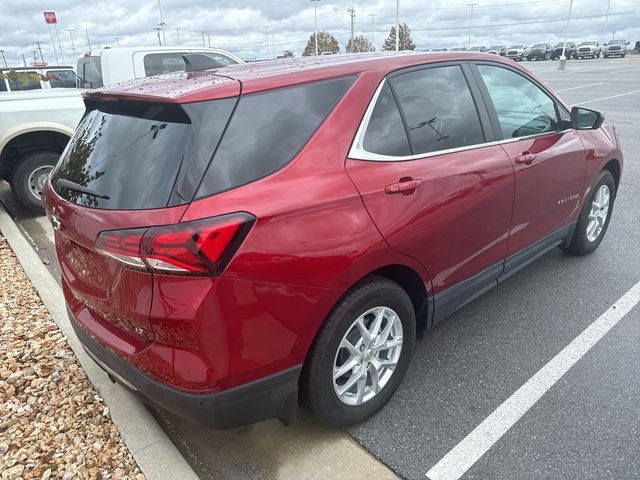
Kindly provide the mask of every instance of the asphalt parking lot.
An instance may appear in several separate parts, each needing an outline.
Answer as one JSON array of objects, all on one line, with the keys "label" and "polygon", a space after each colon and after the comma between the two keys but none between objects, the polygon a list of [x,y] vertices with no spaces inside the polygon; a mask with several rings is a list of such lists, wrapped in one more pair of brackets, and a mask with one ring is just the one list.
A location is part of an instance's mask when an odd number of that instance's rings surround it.
[{"label": "asphalt parking lot", "polygon": [[[201,478],[229,479],[290,478],[334,478],[337,471],[345,478],[359,478],[349,466],[367,453],[357,447],[352,438],[401,477],[412,479],[541,479],[640,479],[640,305],[630,310],[558,380],[551,383],[540,399],[511,421],[500,407],[593,323],[640,280],[640,167],[637,160],[640,155],[640,55],[619,59],[568,61],[566,70],[558,71],[556,62],[525,62],[525,66],[545,80],[568,102],[603,111],[608,122],[616,126],[625,153],[625,169],[609,229],[599,249],[590,256],[577,258],[555,249],[437,326],[417,342],[408,375],[396,395],[376,417],[346,433],[319,426],[303,412],[300,424],[290,430],[273,421],[229,432],[193,428],[156,411],[156,418]],[[49,228],[44,217],[33,217],[19,207],[5,183],[0,186],[0,198],[54,274],[58,275]],[[479,450],[453,449],[491,417],[507,430]],[[440,469],[444,457],[467,467],[456,474]],[[378,478],[392,474],[382,469],[369,475]],[[346,453],[334,458],[336,444]]]}]

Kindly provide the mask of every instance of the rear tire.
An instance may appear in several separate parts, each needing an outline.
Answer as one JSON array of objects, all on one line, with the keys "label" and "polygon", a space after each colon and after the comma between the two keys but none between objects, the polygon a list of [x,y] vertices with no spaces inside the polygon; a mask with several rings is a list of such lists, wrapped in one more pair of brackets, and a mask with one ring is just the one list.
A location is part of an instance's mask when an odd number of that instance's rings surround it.
[{"label": "rear tire", "polygon": [[48,152],[44,151],[29,154],[19,160],[12,173],[10,182],[12,190],[23,205],[33,212],[43,214],[44,210],[41,203],[41,196],[43,187],[49,174],[56,164],[61,154],[54,152]]},{"label": "rear tire", "polygon": [[[599,175],[587,198],[586,198],[570,243],[564,250],[575,255],[585,255],[592,252],[598,247],[605,235],[612,215],[616,192],[614,179],[611,173],[604,169]],[[598,204],[603,204],[605,195],[606,193],[606,210],[603,208],[596,208]],[[602,219],[605,214],[604,221]]]},{"label": "rear tire", "polygon": [[[302,399],[319,419],[329,424],[346,427],[363,422],[380,410],[394,394],[406,373],[415,339],[416,323],[412,302],[406,292],[396,283],[382,277],[369,277],[351,288],[333,308],[311,346],[303,371],[301,381]],[[380,318],[378,325],[378,336],[366,334],[376,331],[376,318]],[[349,382],[354,382],[351,387],[344,389]],[[394,345],[387,348],[379,349],[383,345]],[[338,377],[341,367],[345,371]],[[362,325],[366,326],[366,333],[362,329]]]}]

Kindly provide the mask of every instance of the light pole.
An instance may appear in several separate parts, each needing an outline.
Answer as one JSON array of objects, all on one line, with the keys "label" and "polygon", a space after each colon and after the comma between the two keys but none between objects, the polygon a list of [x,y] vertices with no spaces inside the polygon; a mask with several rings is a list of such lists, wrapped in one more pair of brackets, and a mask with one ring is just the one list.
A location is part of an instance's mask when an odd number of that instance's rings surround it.
[{"label": "light pole", "polygon": [[73,37],[73,32],[76,30],[72,29],[66,29],[66,31],[68,31],[70,36],[72,48],[72,51],[75,52],[75,47]]},{"label": "light pole", "polygon": [[605,39],[606,31],[608,23],[608,18],[610,10],[611,0],[608,0],[608,3],[605,18],[605,22],[603,30],[601,43],[604,43]]},{"label": "light pole", "polygon": [[467,50],[471,49],[470,48],[471,42],[471,33],[473,18],[473,13],[474,7],[478,5],[478,3],[469,3],[471,4],[467,4],[467,6],[471,7],[470,16],[470,20],[468,32],[468,39]]},{"label": "light pole", "polygon": [[5,52],[4,50],[0,50],[5,68],[8,67],[5,56]]},{"label": "light pole", "polygon": [[396,30],[395,47],[395,51],[398,52],[399,50],[399,4],[399,0],[396,0]]},{"label": "light pole", "polygon": [[558,69],[564,70],[566,65],[566,55],[565,57],[566,49],[566,44],[568,35],[568,31],[570,22],[573,0],[570,0],[570,4],[569,9],[566,26],[564,39],[562,53],[559,62]]},{"label": "light pole", "polygon": [[374,17],[377,15],[375,14],[369,14],[368,16],[372,17],[371,18],[371,42],[373,48],[374,40]]},{"label": "light pole", "polygon": [[317,2],[321,0],[311,0],[314,4],[314,27],[315,47],[315,54],[317,57],[318,53],[318,37],[317,16]]},{"label": "light pole", "polygon": [[165,46],[166,46],[165,28],[166,25],[163,19],[163,17],[161,5],[161,0],[157,0],[159,12],[160,21],[159,25],[160,29],[162,30],[158,31],[158,37],[160,41],[160,31],[162,34],[162,40],[160,43],[161,46],[163,41]]}]

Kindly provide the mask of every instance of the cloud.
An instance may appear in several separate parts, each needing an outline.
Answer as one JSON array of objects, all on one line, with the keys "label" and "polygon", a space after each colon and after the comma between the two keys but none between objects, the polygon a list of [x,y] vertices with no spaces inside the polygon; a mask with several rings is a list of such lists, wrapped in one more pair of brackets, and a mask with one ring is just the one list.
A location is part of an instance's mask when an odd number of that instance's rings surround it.
[{"label": "cloud", "polygon": [[[22,54],[30,63],[36,41],[40,41],[44,57],[51,63],[56,63],[50,35],[42,14],[43,10],[55,10],[59,21],[57,28],[65,61],[72,64],[89,49],[86,32],[94,50],[108,46],[129,46],[156,45],[158,41],[154,28],[160,21],[156,0],[115,0],[80,3],[75,0],[58,0],[46,2],[31,0],[2,0],[0,44],[10,65],[22,65]],[[287,2],[272,0],[162,0],[163,19],[166,24],[165,37],[168,44],[199,45],[207,44],[225,49],[246,59],[265,58],[289,49],[300,55],[314,27],[314,5],[312,1]],[[570,0],[480,0],[474,9],[471,42],[476,45],[548,42],[554,43],[563,39]],[[471,18],[468,0],[446,1],[401,0],[400,20],[407,22],[413,33],[413,38],[419,49],[441,47],[466,46]],[[322,0],[317,3],[318,27],[335,35],[343,50],[350,34],[350,19],[347,9],[353,5],[356,11],[354,32],[371,38],[373,29],[373,43],[379,49],[395,20],[395,2],[391,0],[374,0],[361,4],[345,0]],[[584,39],[607,40],[615,33],[616,38],[625,38],[633,43],[640,39],[640,11],[637,7],[637,0],[612,0],[608,24],[605,30],[605,15],[607,3],[590,0],[574,0],[569,39],[580,41]],[[71,34],[74,40],[75,52],[71,46]]]}]

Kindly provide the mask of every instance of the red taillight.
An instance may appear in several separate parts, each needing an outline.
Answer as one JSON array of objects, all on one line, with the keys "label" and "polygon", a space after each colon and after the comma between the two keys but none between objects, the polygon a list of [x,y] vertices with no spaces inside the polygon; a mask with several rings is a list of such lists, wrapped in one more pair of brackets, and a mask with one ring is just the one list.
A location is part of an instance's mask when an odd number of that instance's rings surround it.
[{"label": "red taillight", "polygon": [[142,229],[114,230],[101,232],[96,241],[96,249],[102,253],[133,267],[163,272],[180,274],[219,275],[224,269],[255,221],[255,216],[242,212],[217,217],[165,226],[159,226]]}]

